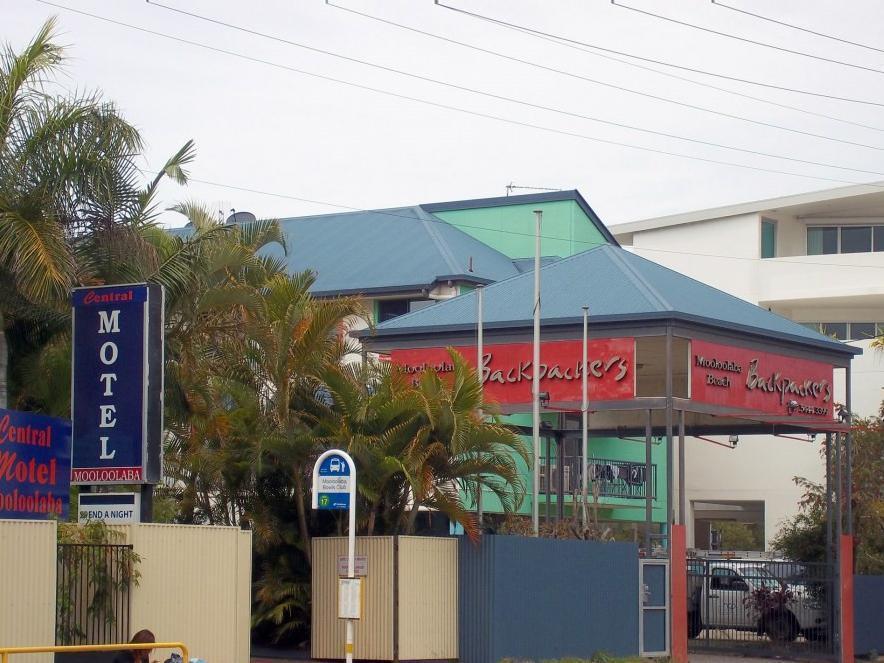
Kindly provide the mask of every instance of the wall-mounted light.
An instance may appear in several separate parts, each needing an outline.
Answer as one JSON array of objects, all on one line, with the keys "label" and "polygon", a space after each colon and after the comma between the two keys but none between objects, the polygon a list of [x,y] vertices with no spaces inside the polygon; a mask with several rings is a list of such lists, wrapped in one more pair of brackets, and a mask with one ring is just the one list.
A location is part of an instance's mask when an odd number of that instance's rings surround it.
[{"label": "wall-mounted light", "polygon": [[795,413],[799,406],[798,402],[794,400],[790,400],[787,405],[787,411],[789,415],[791,415]]},{"label": "wall-mounted light", "polygon": [[550,396],[549,392],[539,392],[538,396],[541,407],[545,407],[549,404],[550,400]]},{"label": "wall-mounted light", "polygon": [[732,447],[736,447],[739,441],[739,436],[737,435],[730,435],[728,439],[728,440]]}]

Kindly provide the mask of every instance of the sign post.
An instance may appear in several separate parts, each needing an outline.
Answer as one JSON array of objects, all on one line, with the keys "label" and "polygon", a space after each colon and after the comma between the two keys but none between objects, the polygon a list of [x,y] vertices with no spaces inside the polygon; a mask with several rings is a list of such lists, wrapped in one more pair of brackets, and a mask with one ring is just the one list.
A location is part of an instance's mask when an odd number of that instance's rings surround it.
[{"label": "sign post", "polygon": [[346,619],[345,657],[347,663],[352,663],[354,655],[354,620],[361,618],[361,580],[355,577],[356,487],[356,469],[353,459],[345,451],[334,449],[323,452],[314,463],[312,479],[312,508],[323,510],[349,510],[347,572],[347,579],[339,579],[339,618]]}]

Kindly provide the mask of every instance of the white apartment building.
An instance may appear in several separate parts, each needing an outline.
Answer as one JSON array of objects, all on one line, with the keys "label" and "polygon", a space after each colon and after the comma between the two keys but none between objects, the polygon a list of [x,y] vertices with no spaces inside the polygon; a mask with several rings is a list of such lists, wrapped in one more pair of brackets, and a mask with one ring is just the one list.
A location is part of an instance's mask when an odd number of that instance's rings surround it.
[{"label": "white apartment building", "polygon": [[[864,417],[876,413],[884,397],[884,352],[869,349],[872,337],[884,333],[884,184],[845,187],[758,201],[615,225],[611,229],[620,244],[647,258],[779,314],[815,328],[864,350],[852,363],[852,411]],[[822,483],[825,473],[820,455],[821,435],[812,444],[797,437],[755,436],[741,439],[734,449],[693,438],[688,440],[686,458],[686,496],[689,504],[688,545],[704,549],[710,545],[709,520],[735,520],[763,525],[764,539],[769,542],[784,519],[796,514],[801,491],[791,479],[799,475]],[[836,400],[844,402],[843,377],[836,372]]]}]

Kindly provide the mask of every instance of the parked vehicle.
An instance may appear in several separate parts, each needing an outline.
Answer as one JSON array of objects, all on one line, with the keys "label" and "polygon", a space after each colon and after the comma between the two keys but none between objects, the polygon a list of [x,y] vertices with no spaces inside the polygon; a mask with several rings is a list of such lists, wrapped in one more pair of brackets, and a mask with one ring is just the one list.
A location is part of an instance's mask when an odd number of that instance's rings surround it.
[{"label": "parked vehicle", "polygon": [[703,629],[724,629],[755,632],[760,635],[767,634],[773,641],[792,642],[801,634],[810,640],[824,639],[827,632],[826,611],[822,608],[819,588],[811,583],[798,581],[795,576],[787,576],[785,580],[778,579],[767,567],[775,563],[758,560],[688,560],[688,636],[695,639]]}]

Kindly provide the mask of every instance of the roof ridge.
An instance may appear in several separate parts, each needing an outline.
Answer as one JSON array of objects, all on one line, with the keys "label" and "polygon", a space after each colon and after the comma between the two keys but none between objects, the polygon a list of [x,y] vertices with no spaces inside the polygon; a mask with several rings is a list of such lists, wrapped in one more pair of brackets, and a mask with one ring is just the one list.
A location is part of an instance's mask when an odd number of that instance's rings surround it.
[{"label": "roof ridge", "polygon": [[621,248],[622,254],[611,253],[611,259],[618,264],[626,275],[648,298],[653,303],[663,310],[674,310],[672,304],[627,261],[623,256],[627,252]]},{"label": "roof ridge", "polygon": [[[419,205],[405,205],[385,208],[348,209],[340,211],[315,214],[281,217],[276,217],[279,222],[316,220],[326,218],[353,216],[357,216],[367,214],[379,214],[401,218],[419,220],[423,218],[420,214],[425,212],[421,209]],[[404,214],[393,214],[398,211],[409,212],[413,215],[408,217]]]},{"label": "roof ridge", "polygon": [[417,220],[421,223],[441,256],[450,269],[452,274],[460,271],[459,266],[453,254],[437,228],[433,227],[437,222],[426,218],[418,218]]}]

